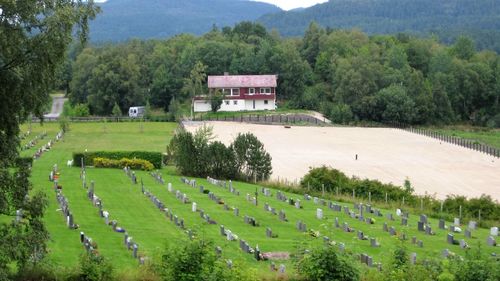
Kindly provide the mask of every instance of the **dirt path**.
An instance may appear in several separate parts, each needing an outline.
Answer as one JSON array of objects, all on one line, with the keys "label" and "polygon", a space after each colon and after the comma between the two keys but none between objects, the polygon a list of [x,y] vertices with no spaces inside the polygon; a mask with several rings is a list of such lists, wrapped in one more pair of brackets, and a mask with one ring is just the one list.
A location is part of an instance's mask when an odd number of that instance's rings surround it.
[{"label": "dirt path", "polygon": [[[351,176],[374,179],[401,185],[407,177],[419,194],[435,194],[439,199],[451,194],[457,194],[473,197],[488,194],[500,201],[500,159],[461,147],[446,143],[441,143],[437,140],[396,129],[380,128],[311,127],[294,127],[287,129],[282,126],[258,125],[254,124],[222,122],[210,122],[218,139],[229,144],[239,132],[252,132],[264,143],[267,150],[273,158],[273,179],[286,178],[291,181],[298,180],[312,167],[327,165],[338,169]],[[196,122],[185,125],[187,130],[193,131],[202,123]],[[358,153],[358,161],[354,158]]]}]

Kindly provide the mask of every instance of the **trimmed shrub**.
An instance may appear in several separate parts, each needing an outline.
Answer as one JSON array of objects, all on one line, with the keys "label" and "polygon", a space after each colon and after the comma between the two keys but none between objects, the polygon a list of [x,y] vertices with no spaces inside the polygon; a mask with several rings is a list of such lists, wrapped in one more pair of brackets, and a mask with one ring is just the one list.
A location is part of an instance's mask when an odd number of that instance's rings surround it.
[{"label": "trimmed shrub", "polygon": [[151,163],[156,169],[160,169],[162,166],[162,153],[158,152],[136,151],[97,151],[93,152],[85,152],[87,153],[75,152],[73,154],[73,159],[76,166],[80,166],[82,157],[83,157],[86,165],[93,165],[94,161],[94,158],[105,158],[113,160],[119,160],[124,158],[131,159],[140,159],[145,160]]},{"label": "trimmed shrub", "polygon": [[97,168],[123,168],[127,166],[131,168],[131,169],[140,170],[150,171],[154,169],[153,164],[146,160],[140,159],[133,159],[123,158],[119,160],[109,159],[107,158],[97,157],[93,159],[93,166]]}]

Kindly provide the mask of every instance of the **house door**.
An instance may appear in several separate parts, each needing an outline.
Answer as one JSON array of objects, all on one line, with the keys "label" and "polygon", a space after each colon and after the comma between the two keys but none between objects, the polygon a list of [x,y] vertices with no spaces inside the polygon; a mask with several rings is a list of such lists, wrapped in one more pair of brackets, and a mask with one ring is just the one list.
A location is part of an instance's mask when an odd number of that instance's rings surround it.
[{"label": "house door", "polygon": [[253,100],[253,109],[255,109],[255,100]]}]

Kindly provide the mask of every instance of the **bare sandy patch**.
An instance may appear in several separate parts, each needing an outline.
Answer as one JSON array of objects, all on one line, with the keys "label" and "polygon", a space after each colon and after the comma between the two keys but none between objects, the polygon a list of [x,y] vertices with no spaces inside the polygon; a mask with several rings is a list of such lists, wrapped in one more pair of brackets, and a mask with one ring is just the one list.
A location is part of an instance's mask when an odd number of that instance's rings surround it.
[{"label": "bare sandy patch", "polygon": [[[308,172],[309,168],[324,165],[339,169],[348,175],[363,178],[375,179],[400,185],[408,178],[418,194],[430,194],[442,199],[450,194],[456,194],[475,197],[485,194],[491,195],[495,200],[500,200],[500,159],[475,151],[423,136],[396,129],[383,128],[307,127],[297,126],[289,129],[280,126],[225,122],[206,122],[211,125],[218,140],[228,144],[240,133],[252,132],[264,143],[266,150],[272,155],[273,179],[287,179],[291,181],[298,180]],[[185,124],[187,130],[192,131],[203,124],[198,122]],[[358,160],[354,159],[357,153]]]}]

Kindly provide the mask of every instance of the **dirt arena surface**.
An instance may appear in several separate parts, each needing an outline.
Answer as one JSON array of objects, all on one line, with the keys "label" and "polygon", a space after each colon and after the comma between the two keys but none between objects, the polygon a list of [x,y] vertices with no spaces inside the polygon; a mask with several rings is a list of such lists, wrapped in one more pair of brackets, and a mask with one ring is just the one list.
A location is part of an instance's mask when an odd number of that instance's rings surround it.
[{"label": "dirt arena surface", "polygon": [[[272,155],[273,179],[286,178],[291,181],[298,180],[308,172],[309,168],[325,165],[341,170],[348,175],[362,178],[377,179],[383,182],[391,182],[401,186],[407,177],[417,193],[434,195],[438,198],[443,198],[450,193],[474,197],[487,194],[500,201],[500,159],[475,151],[397,129],[381,128],[306,127],[294,126],[289,129],[276,125],[265,125],[225,122],[205,122],[213,127],[216,138],[228,145],[241,132],[252,132],[264,143],[266,150]],[[186,129],[193,132],[204,123],[202,122],[185,123]],[[357,153],[359,160],[354,160]]]}]

